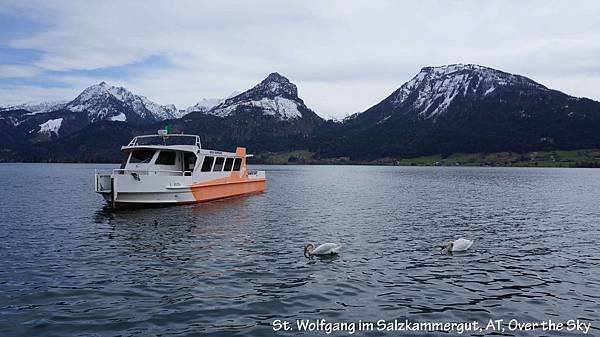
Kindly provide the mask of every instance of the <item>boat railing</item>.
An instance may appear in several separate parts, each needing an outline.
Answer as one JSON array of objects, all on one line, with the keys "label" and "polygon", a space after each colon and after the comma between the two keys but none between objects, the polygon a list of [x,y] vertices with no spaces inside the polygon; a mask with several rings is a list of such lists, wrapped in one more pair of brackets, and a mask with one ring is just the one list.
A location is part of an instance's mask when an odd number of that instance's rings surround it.
[{"label": "boat railing", "polygon": [[193,145],[201,149],[201,144],[200,137],[196,135],[184,134],[162,134],[160,135],[147,135],[137,136],[132,139],[127,146],[130,147],[134,146],[153,145]]},{"label": "boat railing", "polygon": [[158,175],[167,176],[192,176],[192,171],[163,170],[141,169],[108,169],[106,170],[95,170],[95,175],[100,176],[120,175],[130,174],[134,173],[139,176],[154,176]]},{"label": "boat railing", "polygon": [[143,176],[141,175],[149,176],[153,175],[174,176],[191,176],[192,171],[187,171],[165,170],[156,170],[148,169],[144,170],[134,169],[114,169],[112,174],[119,175],[130,174],[134,173]]}]

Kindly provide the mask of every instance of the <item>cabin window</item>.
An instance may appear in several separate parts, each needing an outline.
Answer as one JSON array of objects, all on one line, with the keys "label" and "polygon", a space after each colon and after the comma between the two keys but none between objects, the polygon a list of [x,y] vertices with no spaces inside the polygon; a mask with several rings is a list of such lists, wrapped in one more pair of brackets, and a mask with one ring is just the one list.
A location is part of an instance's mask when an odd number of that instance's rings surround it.
[{"label": "cabin window", "polygon": [[234,158],[228,158],[225,160],[224,171],[230,172],[231,171],[233,164]]},{"label": "cabin window", "polygon": [[240,171],[241,163],[241,158],[236,158],[234,162],[233,169],[233,171]]},{"label": "cabin window", "polygon": [[207,156],[203,158],[205,159],[204,160],[201,168],[201,172],[210,172],[213,164],[214,159],[215,158],[211,156]]},{"label": "cabin window", "polygon": [[158,157],[155,162],[156,165],[168,165],[172,166],[175,165],[176,156],[176,152],[174,151],[160,151]]},{"label": "cabin window", "polygon": [[194,170],[197,158],[195,154],[191,153],[184,153],[184,171],[192,171]]},{"label": "cabin window", "polygon": [[213,172],[222,171],[223,167],[224,159],[224,157],[217,157],[215,163],[214,167],[213,168]]},{"label": "cabin window", "polygon": [[149,163],[153,156],[155,152],[155,150],[139,149],[141,150],[136,150],[132,151],[131,157],[129,161],[131,163]]}]

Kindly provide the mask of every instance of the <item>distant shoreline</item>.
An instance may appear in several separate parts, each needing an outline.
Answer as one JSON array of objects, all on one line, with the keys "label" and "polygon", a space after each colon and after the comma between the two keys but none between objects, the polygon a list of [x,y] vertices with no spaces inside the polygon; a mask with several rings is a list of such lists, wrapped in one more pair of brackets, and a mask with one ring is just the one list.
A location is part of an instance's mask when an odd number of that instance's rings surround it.
[{"label": "distant shoreline", "polygon": [[353,160],[348,157],[334,158],[315,158],[314,153],[305,150],[263,154],[257,155],[253,163],[260,164],[299,165],[368,165],[391,166],[445,166],[458,167],[462,166],[473,167],[489,166],[494,167],[552,167],[575,168],[600,168],[600,149],[583,149],[579,150],[534,151],[525,153],[507,152],[483,153],[455,153],[444,157],[440,154],[409,158],[386,157],[373,160]]},{"label": "distant shoreline", "polygon": [[[421,167],[429,166],[450,167],[528,167],[551,168],[600,168],[600,149],[583,149],[566,151],[559,150],[555,151],[536,151],[524,153],[507,152],[487,153],[457,153],[445,156],[439,154],[435,155],[410,158],[402,158],[386,157],[369,161],[365,160],[353,160],[348,157],[330,158],[316,158],[314,153],[305,150],[271,153],[262,153],[249,160],[249,164],[254,165],[329,165],[333,166],[342,165],[369,166],[399,166],[408,167],[412,166]],[[0,163],[57,163],[66,164],[70,163],[79,164],[87,163],[92,164],[120,164],[116,161],[72,161],[49,160],[45,161],[4,161]]]}]

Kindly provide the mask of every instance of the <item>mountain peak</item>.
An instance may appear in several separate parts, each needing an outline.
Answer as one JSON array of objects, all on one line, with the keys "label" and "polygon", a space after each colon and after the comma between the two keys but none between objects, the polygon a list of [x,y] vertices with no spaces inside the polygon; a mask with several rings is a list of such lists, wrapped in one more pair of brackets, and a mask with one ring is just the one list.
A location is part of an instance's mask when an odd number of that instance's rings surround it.
[{"label": "mountain peak", "polygon": [[496,82],[499,86],[506,85],[517,84],[535,87],[542,89],[547,89],[546,87],[526,77],[505,72],[489,67],[476,64],[459,64],[461,63],[438,66],[433,66],[423,67],[419,73],[412,79],[422,79],[427,78],[431,80],[443,80],[451,77],[476,76],[482,80],[490,82]]},{"label": "mountain peak", "polygon": [[85,89],[72,101],[66,105],[66,109],[75,112],[86,112],[92,122],[100,120],[128,120],[131,118],[151,121],[175,118],[180,116],[174,105],[160,105],[147,99],[145,96],[137,95],[123,87],[112,86],[103,81]]},{"label": "mountain peak", "polygon": [[280,82],[289,83],[289,79],[288,79],[277,72],[272,72],[262,81],[271,81]]},{"label": "mountain peak", "polygon": [[293,99],[298,99],[297,89],[296,85],[290,82],[287,78],[276,72],[272,72],[274,73],[269,74],[266,78],[253,88],[247,92],[253,91],[261,95],[264,95],[273,98],[278,96]]},{"label": "mountain peak", "polygon": [[418,112],[419,117],[428,118],[435,117],[445,112],[455,98],[468,96],[474,99],[482,99],[499,89],[506,88],[519,88],[524,91],[531,90],[539,90],[548,91],[546,87],[523,76],[515,75],[491,68],[475,64],[451,64],[449,65],[423,67],[420,72],[409,81],[404,84],[387,99],[395,109],[406,109]]},{"label": "mountain peak", "polygon": [[459,63],[457,64],[453,64],[437,66],[427,66],[422,68],[420,72],[428,73],[449,74],[454,72],[463,71],[499,71],[485,66],[474,64],[463,64]]},{"label": "mountain peak", "polygon": [[298,97],[297,87],[285,77],[274,71],[258,84],[250,89],[242,93],[229,98],[205,113],[221,117],[225,117],[234,115],[260,113],[262,115],[266,115],[273,116],[280,120],[290,120],[299,119],[305,117],[317,120],[321,120],[318,116],[304,104],[303,100]]}]

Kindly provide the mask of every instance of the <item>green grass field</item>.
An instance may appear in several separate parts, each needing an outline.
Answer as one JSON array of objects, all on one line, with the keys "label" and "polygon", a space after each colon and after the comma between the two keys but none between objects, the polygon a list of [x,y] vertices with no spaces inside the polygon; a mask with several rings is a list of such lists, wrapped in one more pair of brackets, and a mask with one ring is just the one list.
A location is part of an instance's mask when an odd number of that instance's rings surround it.
[{"label": "green grass field", "polygon": [[440,155],[414,158],[401,159],[397,164],[404,165],[428,165],[451,166],[507,166],[530,167],[600,167],[600,150],[596,149],[587,149],[583,150],[563,151],[541,151],[524,153],[504,152],[484,154],[480,153],[475,154],[469,153],[455,153],[446,158],[442,158]]}]

